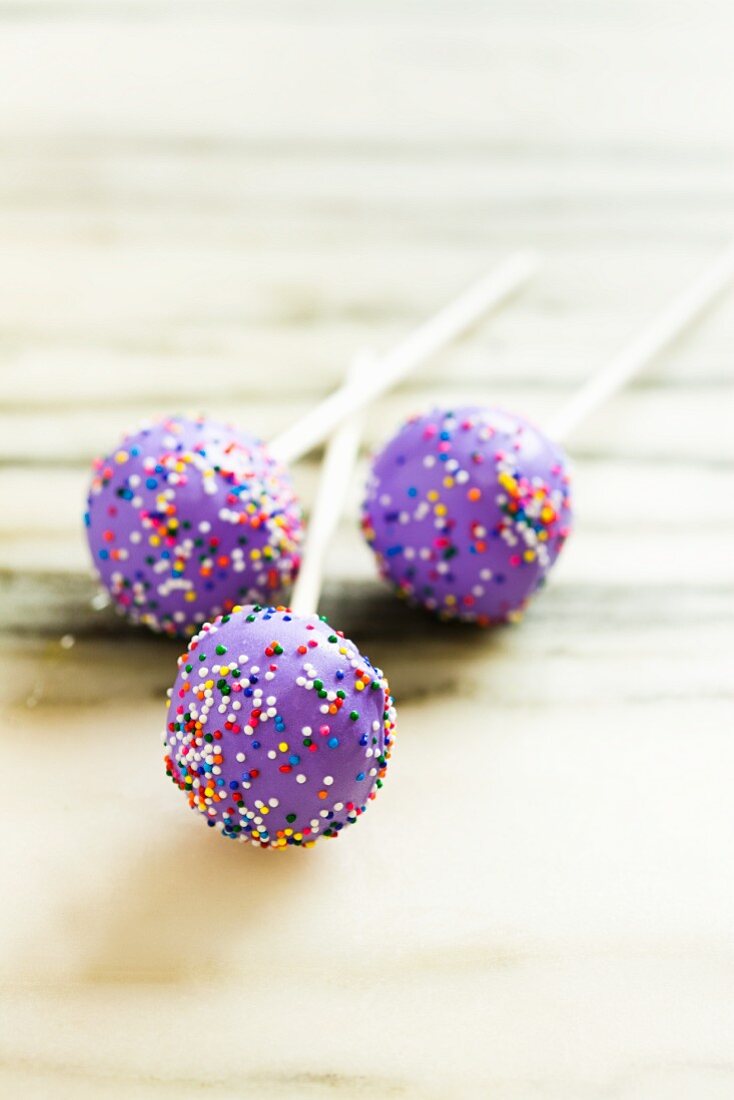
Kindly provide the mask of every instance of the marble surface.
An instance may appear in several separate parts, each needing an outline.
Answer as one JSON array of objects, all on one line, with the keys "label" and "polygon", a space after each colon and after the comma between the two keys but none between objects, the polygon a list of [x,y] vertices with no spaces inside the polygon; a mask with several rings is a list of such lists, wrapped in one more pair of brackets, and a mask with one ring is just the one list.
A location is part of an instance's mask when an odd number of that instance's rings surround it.
[{"label": "marble surface", "polygon": [[[506,311],[436,360],[368,417],[366,446],[430,401],[496,400],[542,421],[726,240],[734,227],[734,124],[729,3],[686,0],[419,3],[415,0],[291,0],[169,3],[164,0],[0,3],[0,150],[0,649],[4,700],[0,936],[0,1095],[35,1098],[476,1097],[510,1100],[726,1100],[734,1094],[734,848],[732,658],[734,602],[734,299],[732,295],[580,433],[575,446],[578,528],[549,586],[518,627],[483,633],[437,626],[397,605],[380,587],[355,529],[358,480],[332,555],[324,607],[389,673],[399,707],[399,740],[387,784],[367,818],[341,839],[306,852],[264,853],[219,841],[183,805],[161,770],[161,727],[178,646],[126,627],[96,600],[79,523],[89,458],[128,424],[171,405],[228,414],[270,435],[336,383],[354,347],[383,346],[518,244],[544,250],[543,273]],[[306,503],[314,496],[317,455],[295,471]]]}]

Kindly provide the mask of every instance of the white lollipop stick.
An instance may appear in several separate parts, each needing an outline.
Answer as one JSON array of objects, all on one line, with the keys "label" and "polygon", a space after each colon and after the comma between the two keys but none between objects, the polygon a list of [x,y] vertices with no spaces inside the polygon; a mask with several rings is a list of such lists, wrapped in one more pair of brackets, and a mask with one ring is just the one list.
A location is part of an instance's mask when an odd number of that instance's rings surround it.
[{"label": "white lollipop stick", "polygon": [[555,417],[549,427],[548,434],[559,442],[565,442],[583,421],[625,385],[635,375],[678,337],[734,279],[734,246],[729,246],[696,281],[673,299],[632,342],[590,379]]},{"label": "white lollipop stick", "polygon": [[[362,418],[357,412],[343,420],[329,442],[323,459],[316,499],[310,516],[303,559],[290,601],[291,609],[299,615],[316,614],[323,582],[323,569],[328,549],[339,522],[359,451]],[[365,351],[356,357],[347,375],[347,383],[371,368],[373,356]]]},{"label": "white lollipop stick", "polygon": [[281,462],[287,464],[304,455],[320,442],[330,436],[335,427],[347,416],[368,404],[394,386],[414,368],[473,325],[486,313],[502,304],[527,281],[537,268],[539,262],[533,252],[518,252],[471,287],[458,298],[418,328],[392,350],[367,367],[363,365],[357,376],[349,375],[345,383],[294,425],[275,438],[268,448]]}]

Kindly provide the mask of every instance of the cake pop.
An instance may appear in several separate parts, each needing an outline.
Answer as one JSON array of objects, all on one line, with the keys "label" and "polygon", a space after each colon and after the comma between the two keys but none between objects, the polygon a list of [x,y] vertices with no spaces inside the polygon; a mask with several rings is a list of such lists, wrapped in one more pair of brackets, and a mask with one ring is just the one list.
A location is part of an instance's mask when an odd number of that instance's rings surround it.
[{"label": "cake pop", "polygon": [[171,635],[189,636],[203,624],[241,603],[272,603],[297,575],[303,530],[301,513],[286,465],[323,440],[346,415],[382,394],[417,365],[478,320],[483,313],[505,301],[531,274],[536,264],[531,254],[516,254],[416,330],[381,359],[377,367],[352,378],[268,446],[238,428],[209,419],[174,416],[146,424],[125,438],[107,457],[96,461],[85,516],[89,546],[97,572],[119,609],[131,619]]},{"label": "cake pop", "polygon": [[482,625],[514,617],[546,575],[561,550],[571,526],[568,465],[562,450],[526,421],[509,412],[464,405],[454,410],[436,410],[408,421],[378,455],[370,472],[363,511],[363,530],[376,555],[382,575],[394,584],[399,594],[444,617],[473,621]]},{"label": "cake pop", "polygon": [[436,410],[409,420],[376,456],[369,474],[362,511],[362,530],[376,557],[380,573],[402,597],[444,618],[488,624],[518,619],[534,592],[544,583],[572,528],[569,462],[560,444],[585,418],[691,324],[734,275],[734,250],[728,249],[697,281],[669,304],[621,354],[588,381],[555,420],[546,434],[518,415],[499,409],[470,406]]},{"label": "cake pop", "polygon": [[333,532],[356,453],[357,427],[346,421],[328,448],[308,537],[303,568],[293,596],[293,608],[252,606],[239,607],[203,627],[180,659],[178,676],[170,696],[165,742],[167,773],[186,796],[189,804],[226,838],[252,842],[262,848],[311,847],[320,837],[334,837],[360,817],[382,784],[394,737],[395,712],[386,677],[351,642],[316,614],[325,553]]},{"label": "cake pop", "polygon": [[133,620],[170,634],[189,633],[212,612],[278,593],[295,579],[303,530],[300,510],[288,473],[256,439],[237,429],[206,418],[173,417],[146,425],[128,437],[107,459],[96,462],[86,512],[89,544],[101,578],[120,608]]}]

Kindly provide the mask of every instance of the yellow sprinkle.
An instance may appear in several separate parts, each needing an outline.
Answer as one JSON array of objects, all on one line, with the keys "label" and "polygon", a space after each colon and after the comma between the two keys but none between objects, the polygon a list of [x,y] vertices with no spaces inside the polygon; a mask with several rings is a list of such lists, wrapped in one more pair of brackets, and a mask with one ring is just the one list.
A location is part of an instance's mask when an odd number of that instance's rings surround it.
[{"label": "yellow sprinkle", "polygon": [[431,490],[427,493],[427,497],[429,501],[434,502],[439,499],[439,493],[435,490]]},{"label": "yellow sprinkle", "polygon": [[281,752],[285,752],[288,751],[288,744],[284,742],[280,742],[278,747]]}]

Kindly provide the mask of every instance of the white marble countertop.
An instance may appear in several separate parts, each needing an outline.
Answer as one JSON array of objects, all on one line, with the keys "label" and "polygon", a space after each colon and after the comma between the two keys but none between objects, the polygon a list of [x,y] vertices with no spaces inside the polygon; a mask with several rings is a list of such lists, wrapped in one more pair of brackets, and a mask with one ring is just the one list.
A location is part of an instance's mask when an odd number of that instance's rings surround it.
[{"label": "white marble countertop", "polygon": [[[0,656],[4,693],[0,937],[0,1095],[26,1098],[483,1097],[501,1100],[726,1100],[734,1094],[734,847],[732,659],[734,600],[734,301],[731,296],[584,429],[575,448],[578,528],[551,582],[520,626],[481,634],[433,625],[401,608],[380,588],[350,511],[333,551],[325,607],[389,673],[399,708],[399,740],[387,784],[367,819],[337,843],[275,855],[221,842],[182,806],[162,773],[160,729],[178,647],[128,628],[96,608],[79,520],[90,457],[139,417],[176,406],[226,412],[268,436],[337,382],[349,353],[366,342],[382,347],[519,244],[543,249],[547,264],[527,293],[388,399],[367,423],[368,444],[433,399],[499,401],[541,421],[717,250],[734,228],[734,125],[730,3],[687,0],[419,3],[415,0],[230,0],[43,0],[0,4],[0,150]],[[315,457],[296,471],[305,501],[313,497]]]}]

